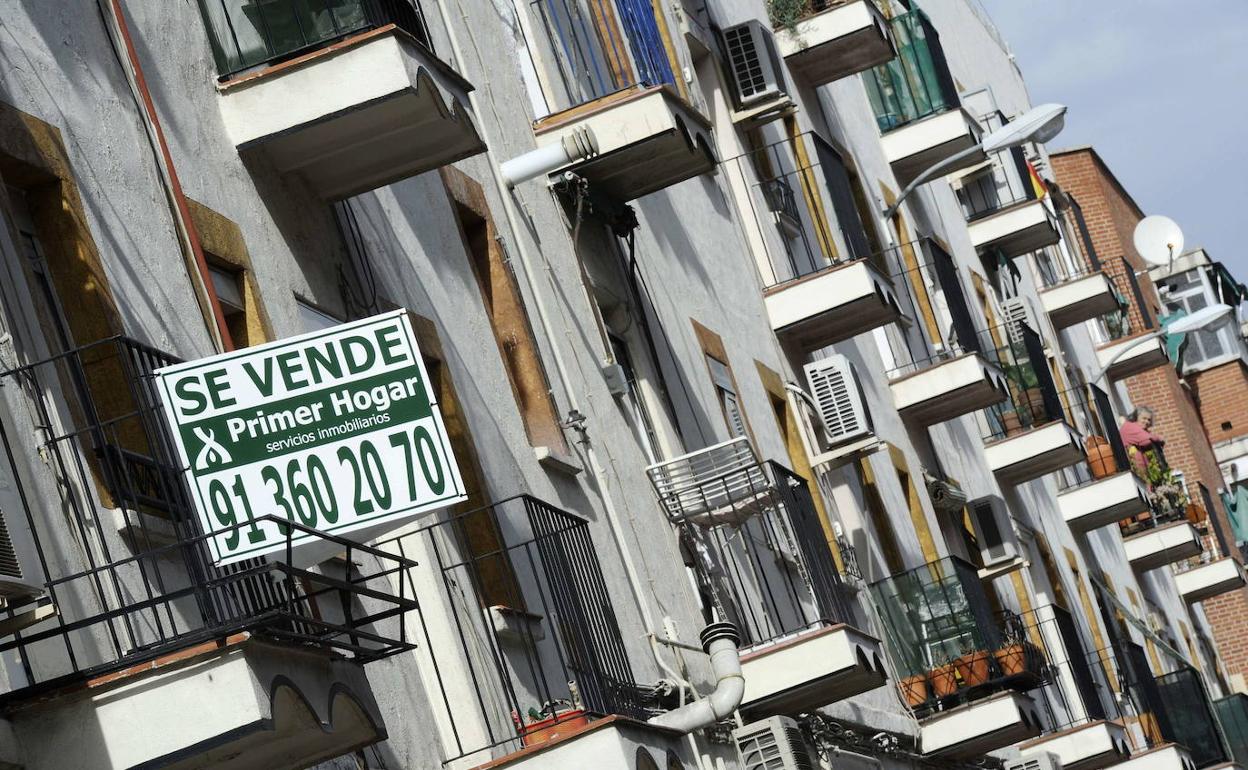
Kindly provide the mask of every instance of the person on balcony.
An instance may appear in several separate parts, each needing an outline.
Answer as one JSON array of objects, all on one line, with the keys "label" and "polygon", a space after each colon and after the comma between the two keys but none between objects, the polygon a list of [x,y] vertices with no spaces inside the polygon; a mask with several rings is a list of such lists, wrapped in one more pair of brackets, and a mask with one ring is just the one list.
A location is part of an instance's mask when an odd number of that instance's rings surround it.
[{"label": "person on balcony", "polygon": [[1149,453],[1161,450],[1165,443],[1164,439],[1151,431],[1154,421],[1154,414],[1150,407],[1141,406],[1131,411],[1120,427],[1120,435],[1124,446],[1138,474],[1146,478],[1149,464]]}]

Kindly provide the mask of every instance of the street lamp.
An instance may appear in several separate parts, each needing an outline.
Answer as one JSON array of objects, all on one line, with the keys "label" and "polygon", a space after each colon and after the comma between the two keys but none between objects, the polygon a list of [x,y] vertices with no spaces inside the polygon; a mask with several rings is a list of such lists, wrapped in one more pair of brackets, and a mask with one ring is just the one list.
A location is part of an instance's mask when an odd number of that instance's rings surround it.
[{"label": "street lamp", "polygon": [[1235,310],[1230,305],[1222,304],[1214,304],[1195,311],[1170,323],[1165,327],[1140,336],[1137,342],[1123,347],[1098,371],[1091,381],[1095,383],[1101,381],[1110,367],[1127,352],[1136,348],[1141,343],[1162,337],[1168,334],[1181,334],[1206,330],[1219,324]]},{"label": "street lamp", "polygon": [[1044,104],[1031,109],[1004,125],[983,136],[978,144],[933,165],[921,173],[903,189],[895,201],[884,212],[885,220],[890,219],[905,199],[919,186],[937,174],[969,156],[979,153],[990,154],[1029,142],[1045,143],[1054,138],[1064,127],[1066,106],[1058,104]]}]

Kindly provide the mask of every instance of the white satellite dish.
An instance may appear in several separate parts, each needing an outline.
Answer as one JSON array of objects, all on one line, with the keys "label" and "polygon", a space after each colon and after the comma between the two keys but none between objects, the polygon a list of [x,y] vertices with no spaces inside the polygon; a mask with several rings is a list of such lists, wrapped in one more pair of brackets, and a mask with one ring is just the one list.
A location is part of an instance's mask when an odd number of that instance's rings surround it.
[{"label": "white satellite dish", "polygon": [[1183,253],[1184,243],[1183,233],[1177,223],[1165,216],[1153,215],[1145,218],[1138,223],[1134,231],[1133,240],[1136,251],[1150,267],[1169,267],[1174,259]]}]

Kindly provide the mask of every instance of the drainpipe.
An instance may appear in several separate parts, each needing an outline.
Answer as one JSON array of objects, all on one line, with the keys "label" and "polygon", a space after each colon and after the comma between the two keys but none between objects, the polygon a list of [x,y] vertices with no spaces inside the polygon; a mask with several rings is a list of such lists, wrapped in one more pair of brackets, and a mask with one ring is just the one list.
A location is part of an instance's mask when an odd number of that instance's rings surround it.
[{"label": "drainpipe", "polygon": [[729,716],[739,707],[744,694],[745,682],[742,672],[738,647],[740,640],[738,630],[731,622],[713,623],[702,630],[700,637],[704,651],[708,654],[716,682],[716,688],[706,697],[650,719],[650,724],[679,731],[684,734],[712,725]]},{"label": "drainpipe", "polygon": [[[480,120],[479,132],[487,148],[487,161],[504,206],[505,220],[522,268],[521,272],[533,301],[535,313],[549,345],[554,368],[565,394],[569,415],[581,414],[576,394],[583,390],[573,384],[543,294],[539,289],[533,257],[515,223],[527,219],[517,207],[512,186],[502,173],[500,163],[494,162],[494,144],[485,121]],[[656,630],[655,619],[650,609],[648,594],[642,584],[641,575],[627,546],[619,512],[609,492],[609,481],[592,445],[587,440],[584,444],[590,470],[595,480],[615,545],[628,579],[629,585],[647,631]],[[466,60],[459,43],[456,24],[451,19],[447,2],[435,2],[457,65],[462,68]],[[479,91],[473,90],[466,94],[472,111],[480,119],[486,114],[480,103]],[[596,141],[581,148],[586,152],[596,153]],[[461,17],[465,28],[470,23],[461,10]]]},{"label": "drainpipe", "polygon": [[175,224],[183,241],[182,246],[192,254],[196,269],[190,276],[201,302],[208,306],[200,308],[213,319],[208,326],[209,335],[218,351],[229,351],[235,348],[212,282],[199,235],[191,218],[188,203],[182,187],[131,36],[124,15],[120,0],[110,0],[109,12],[125,50],[130,69],[123,68],[131,88],[135,91],[141,106],[144,125],[158,151],[158,166],[166,192],[173,203]]}]

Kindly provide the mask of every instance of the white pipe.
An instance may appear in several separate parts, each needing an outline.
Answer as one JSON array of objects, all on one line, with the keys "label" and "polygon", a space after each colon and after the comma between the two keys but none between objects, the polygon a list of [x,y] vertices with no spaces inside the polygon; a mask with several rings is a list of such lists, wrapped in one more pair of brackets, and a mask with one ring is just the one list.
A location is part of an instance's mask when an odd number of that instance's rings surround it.
[{"label": "white pipe", "polygon": [[709,695],[694,702],[652,718],[648,722],[657,726],[676,730],[684,734],[712,725],[729,716],[739,707],[744,694],[745,684],[738,651],[739,635],[735,626],[731,623],[721,622],[705,627],[700,636],[704,649],[710,658],[711,667],[716,679],[716,687]]},{"label": "white pipe", "polygon": [[[492,141],[483,117],[478,90],[471,90],[467,95],[471,109],[478,119],[478,129],[487,149],[487,164],[502,195],[506,223],[523,269],[519,271],[523,274],[543,333],[549,344],[556,373],[563,388],[570,412],[579,412],[576,395],[581,389],[573,385],[541,291],[538,286],[532,256],[515,222],[525,220],[496,163],[492,161],[493,147],[499,146]],[[633,595],[647,631],[656,629],[648,598],[632,555],[628,550],[618,511],[608,489],[605,471],[598,462],[591,443],[587,442],[585,446],[591,472],[595,477],[606,516]],[[461,28],[469,28],[470,21],[461,9],[462,26],[452,23],[446,2],[437,2],[437,7],[457,65],[462,68],[465,61],[456,31]]]},{"label": "white pipe", "polygon": [[598,148],[596,139],[590,127],[581,127],[574,130],[557,142],[528,152],[500,164],[499,171],[507,188],[511,189],[521,183],[552,172],[569,163],[585,159],[597,154]]}]

